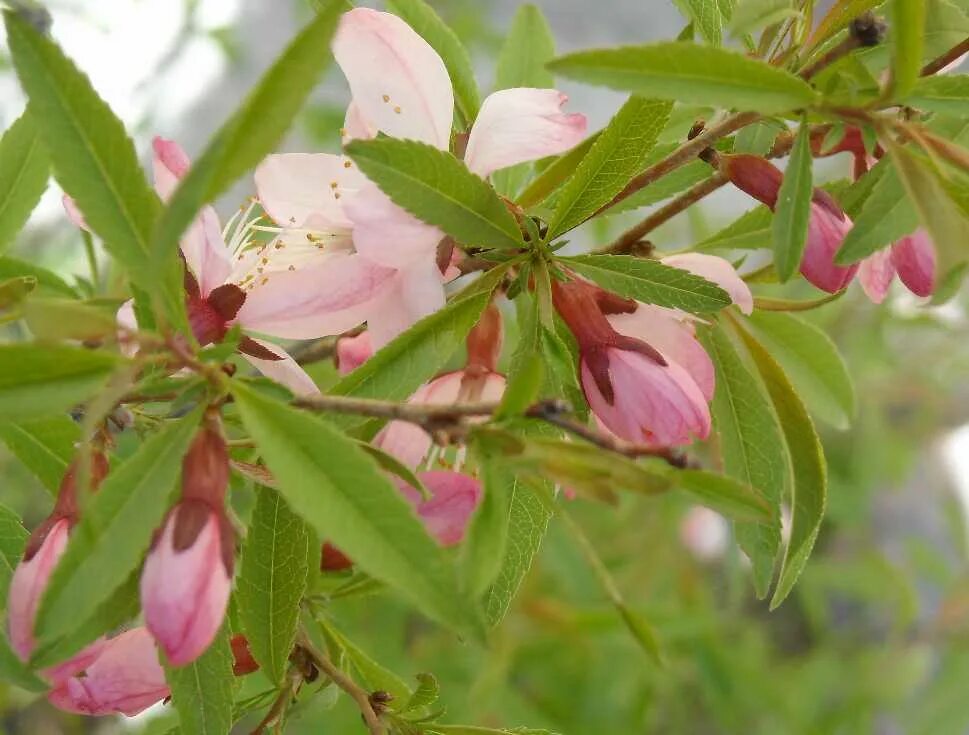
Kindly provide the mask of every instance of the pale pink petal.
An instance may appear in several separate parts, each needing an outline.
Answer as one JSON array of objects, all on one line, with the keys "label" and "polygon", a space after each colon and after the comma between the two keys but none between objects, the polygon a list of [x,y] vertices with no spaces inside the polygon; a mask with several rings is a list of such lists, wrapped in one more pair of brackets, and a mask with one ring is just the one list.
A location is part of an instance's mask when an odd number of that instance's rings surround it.
[{"label": "pale pink petal", "polygon": [[344,212],[344,203],[352,196],[365,180],[355,165],[346,157],[328,154],[287,153],[270,155],[257,167],[254,177],[258,199],[268,214],[282,227],[311,227],[318,230],[347,229],[351,225]]},{"label": "pale pink petal", "polygon": [[188,268],[197,279],[202,297],[206,296],[215,288],[225,283],[231,270],[228,250],[224,242],[217,213],[211,206],[205,206],[186,232],[179,244]]},{"label": "pale pink petal", "polygon": [[351,101],[347,108],[345,116],[344,127],[341,133],[341,138],[343,145],[354,139],[371,139],[376,137],[378,131],[370,126],[368,122],[363,116],[359,108],[355,103]]},{"label": "pale pink petal", "polygon": [[675,363],[662,367],[643,354],[611,347],[608,351],[610,377],[615,398],[611,404],[601,392],[586,361],[581,361],[581,382],[591,409],[607,428],[618,436],[629,441],[657,446],[672,446],[690,443],[693,437],[704,439],[709,435],[711,420],[707,401],[695,382],[684,369]]},{"label": "pale pink petal", "polygon": [[831,209],[812,200],[808,229],[807,242],[800,266],[800,271],[807,280],[818,288],[830,293],[836,293],[848,285],[858,270],[858,264],[845,267],[839,266],[834,263],[835,256],[852,224],[851,220],[842,213],[835,213]]},{"label": "pale pink petal", "polygon": [[475,479],[462,473],[444,470],[421,472],[419,477],[431,494],[431,499],[423,500],[419,492],[401,480],[396,479],[397,485],[414,507],[428,532],[432,536],[443,546],[450,546],[459,543],[462,539],[472,516],[482,496],[481,484]]},{"label": "pale pink petal", "polygon": [[297,396],[317,395],[321,392],[312,379],[293,357],[277,345],[250,337],[255,343],[284,358],[280,360],[268,360],[241,353],[244,358],[264,375],[288,388]]},{"label": "pale pink petal", "polygon": [[936,253],[934,244],[926,231],[921,228],[914,233],[896,242],[891,249],[891,258],[900,279],[911,292],[918,296],[925,297],[934,294],[936,283]]},{"label": "pale pink petal", "polygon": [[69,219],[74,225],[88,232],[92,232],[83,215],[72,198],[66,194],[62,194],[62,204]]},{"label": "pale pink petal", "polygon": [[176,550],[174,544],[174,530],[179,514],[189,512],[184,501],[169,515],[161,534],[146,560],[141,579],[141,602],[147,626],[173,666],[185,665],[199,656],[211,643],[222,624],[228,602],[231,578],[223,560],[220,524],[216,512],[210,511],[199,534],[188,548]]},{"label": "pale pink petal", "polygon": [[572,148],[584,138],[587,125],[585,115],[560,112],[568,97],[555,89],[514,88],[494,92],[484,100],[469,137],[464,159],[470,170],[483,177],[498,169],[560,153]]},{"label": "pale pink petal", "polygon": [[87,669],[100,657],[108,641],[101,637],[67,660],[42,671],[42,676],[55,687],[72,677]]},{"label": "pale pink petal", "polygon": [[726,259],[703,253],[683,253],[662,258],[661,262],[666,265],[684,270],[701,277],[718,285],[729,294],[732,300],[744,314],[750,314],[753,309],[753,297],[748,285],[738,274],[732,265]]},{"label": "pale pink petal", "polygon": [[382,267],[356,254],[336,253],[319,265],[269,274],[247,293],[246,299],[235,320],[247,329],[277,337],[293,339],[309,339],[341,333],[355,327],[365,320],[396,274],[394,270]]},{"label": "pale pink petal", "polygon": [[381,299],[375,301],[367,317],[368,329],[371,333],[374,348],[378,350],[418,321],[442,308],[446,301],[442,276],[434,260],[430,259],[422,263],[417,263],[405,269],[398,270]]},{"label": "pale pink petal", "polygon": [[387,267],[398,268],[406,267],[417,261],[436,261],[437,246],[445,235],[440,229],[421,221],[395,204],[375,184],[368,182],[361,187],[354,198],[346,204],[345,212],[353,224],[353,244],[358,252],[374,262]]},{"label": "pale pink petal", "polygon": [[178,185],[179,181],[187,172],[191,163],[184,150],[174,141],[157,136],[152,140],[153,154],[152,165],[156,190],[163,201],[167,201]]},{"label": "pale pink petal", "polygon": [[895,268],[892,262],[891,249],[884,248],[867,257],[861,262],[858,272],[858,278],[864,292],[873,303],[880,304],[886,296],[895,274]]},{"label": "pale pink petal", "polygon": [[[422,463],[432,444],[431,436],[420,427],[410,422],[398,421],[390,421],[380,432],[374,440],[374,445],[392,455],[409,467],[416,468]],[[408,403],[421,404],[446,405],[458,402],[464,371],[455,371],[441,375],[421,387],[408,399]]]},{"label": "pale pink petal", "polygon": [[84,715],[99,716],[120,713],[131,717],[170,696],[170,691],[165,679],[165,673],[159,661],[154,640],[143,626],[120,634],[107,642],[101,654],[88,668],[84,676],[69,679],[50,692],[49,701],[61,710]]},{"label": "pale pink petal", "polygon": [[622,334],[642,340],[656,349],[669,361],[675,362],[685,369],[700,389],[707,400],[712,400],[715,386],[715,370],[711,359],[696,337],[694,327],[688,316],[676,310],[640,303],[635,311],[629,314],[614,314],[607,317],[611,325]]},{"label": "pale pink petal", "polygon": [[377,129],[392,137],[420,140],[444,150],[448,149],[453,113],[453,90],[444,63],[434,50],[406,23],[395,15],[364,8],[357,8],[344,14],[333,42],[334,56],[348,80],[354,104],[372,129]]},{"label": "pale pink petal", "polygon": [[337,343],[337,363],[339,374],[345,375],[351,372],[368,360],[374,352],[371,336],[369,332],[365,331],[355,336],[345,337],[340,338]]},{"label": "pale pink petal", "polygon": [[701,506],[692,506],[681,520],[679,529],[681,542],[685,548],[689,551],[700,561],[711,561],[721,558],[726,551],[729,538],[729,524],[723,516],[708,508]]}]

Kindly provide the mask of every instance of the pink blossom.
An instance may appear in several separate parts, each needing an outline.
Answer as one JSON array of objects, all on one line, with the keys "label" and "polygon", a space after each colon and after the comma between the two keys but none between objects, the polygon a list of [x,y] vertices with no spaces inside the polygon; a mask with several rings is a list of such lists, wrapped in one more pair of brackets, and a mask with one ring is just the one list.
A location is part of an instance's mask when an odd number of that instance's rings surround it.
[{"label": "pink blossom", "polygon": [[749,315],[753,309],[753,296],[747,284],[728,261],[720,257],[702,253],[693,252],[667,256],[660,259],[663,264],[684,270],[701,277],[718,285],[730,296],[733,303],[737,305],[741,312]]},{"label": "pink blossom", "polygon": [[98,716],[120,713],[130,717],[137,714],[170,695],[163,668],[159,662],[154,640],[143,626],[120,634],[106,642],[99,656],[87,666],[84,675],[70,678],[60,683],[49,693],[48,698],[53,705],[65,711],[80,714]]},{"label": "pink blossom", "polygon": [[340,338],[337,343],[337,366],[340,374],[345,375],[351,372],[368,360],[374,352],[370,334],[366,331],[354,336]]},{"label": "pink blossom", "polygon": [[[800,266],[801,273],[807,280],[818,288],[831,293],[842,290],[851,282],[858,269],[858,265],[840,266],[835,264],[834,259],[852,225],[851,221],[830,195],[820,189],[815,189],[811,204],[806,245]],[[721,168],[734,185],[774,209],[783,176],[780,170],[762,158],[750,155],[720,155]]]},{"label": "pink blossom", "polygon": [[722,557],[726,550],[729,537],[729,524],[723,516],[708,508],[701,506],[692,506],[681,519],[679,533],[682,544],[694,557],[703,562],[713,561]]},{"label": "pink blossom", "polygon": [[172,665],[181,666],[191,662],[208,648],[222,624],[229,598],[234,560],[234,534],[224,511],[224,500],[228,482],[228,455],[224,440],[215,427],[209,426],[200,431],[183,461],[182,498],[167,516],[160,534],[156,535],[142,572],[140,591],[146,625]]},{"label": "pink blossom", "polygon": [[[394,204],[379,188],[365,179],[348,158],[324,154],[285,154],[269,157],[256,172],[258,196],[278,224],[351,234],[356,253],[382,268],[392,269],[393,275],[381,283],[382,294],[368,301],[366,319],[376,350],[415,322],[443,306],[445,277],[438,263],[438,247],[445,235],[436,227],[425,224]],[[343,15],[333,46],[335,58],[347,78],[352,96],[345,123],[345,139],[374,137],[379,133],[422,141],[445,151],[449,147],[454,104],[453,88],[442,59],[413,29],[395,15],[358,7]],[[585,135],[585,117],[559,111],[567,98],[555,90],[522,88],[496,92],[485,100],[467,141],[464,159],[470,170],[484,177],[497,169],[562,152],[574,146]]]},{"label": "pink blossom", "polygon": [[432,536],[443,546],[451,546],[460,542],[463,538],[471,518],[482,496],[482,490],[479,480],[462,473],[446,470],[438,470],[419,473],[418,477],[432,496],[425,500],[417,490],[401,480],[397,479],[397,485],[406,498],[413,506],[428,532]]},{"label": "pink blossom", "polygon": [[864,291],[871,301],[877,304],[883,302],[895,274],[915,296],[926,297],[933,295],[936,284],[936,257],[935,246],[928,234],[923,228],[919,228],[913,234],[900,239],[890,246],[874,253],[862,261],[859,273],[859,278]]}]

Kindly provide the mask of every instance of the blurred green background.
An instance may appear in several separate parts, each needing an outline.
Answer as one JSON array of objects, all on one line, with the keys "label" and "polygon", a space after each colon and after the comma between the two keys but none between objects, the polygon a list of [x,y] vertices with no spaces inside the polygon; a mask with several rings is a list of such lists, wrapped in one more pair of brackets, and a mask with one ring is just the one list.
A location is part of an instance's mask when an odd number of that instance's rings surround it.
[{"label": "blurred green background", "polygon": [[[569,508],[595,545],[630,604],[656,628],[666,659],[660,667],[632,641],[569,533],[554,519],[539,555],[489,649],[466,645],[424,621],[389,595],[337,601],[327,610],[334,625],[366,653],[409,682],[419,672],[433,672],[441,682],[445,721],[497,726],[545,727],[563,733],[904,733],[941,735],[969,732],[969,595],[966,536],[969,454],[969,359],[964,298],[930,311],[898,292],[881,308],[868,304],[856,286],[843,298],[805,316],[822,326],[842,348],[855,380],[861,407],[855,426],[841,433],[821,425],[831,478],[828,516],[811,562],[789,600],[773,614],[752,595],[745,563],[732,543],[716,543],[724,529],[715,520],[685,529],[692,508],[677,496],[646,500],[624,496],[616,508],[574,500]],[[142,152],[155,132],[179,139],[194,154],[238,102],[261,69],[311,11],[308,3],[255,0],[59,0],[51,3],[55,34],[130,126]],[[658,0],[548,0],[541,4],[563,49],[675,36],[682,22],[674,7]],[[132,720],[89,720],[62,715],[27,693],[0,685],[0,730],[6,733],[165,733],[175,724],[168,706]],[[87,275],[80,240],[61,212],[54,184],[12,253],[55,269],[67,278]],[[515,3],[442,0],[433,3],[472,50],[484,90]],[[335,150],[348,93],[334,70],[286,143],[289,150]],[[736,193],[723,192],[654,233],[660,248],[685,248],[733,219],[750,204]],[[308,687],[299,698],[287,733],[360,732],[358,712],[346,699]],[[49,511],[50,498],[28,472],[0,448],[0,501],[22,512],[29,529]],[[571,109],[588,113],[593,130],[605,123],[622,97],[566,84]],[[23,107],[4,47],[0,44],[0,122],[6,128]],[[576,245],[607,240],[636,216],[610,218],[579,233]],[[847,176],[849,162],[837,158],[823,162],[823,176]],[[265,692],[267,683],[256,673],[243,683],[247,696]],[[226,214],[251,192],[242,186],[219,206]]]}]

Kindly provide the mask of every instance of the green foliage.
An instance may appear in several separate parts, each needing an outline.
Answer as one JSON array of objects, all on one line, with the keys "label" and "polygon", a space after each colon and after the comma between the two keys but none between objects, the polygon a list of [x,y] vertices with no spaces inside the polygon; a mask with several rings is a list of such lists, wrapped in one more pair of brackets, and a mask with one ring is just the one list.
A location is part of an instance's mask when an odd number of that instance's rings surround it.
[{"label": "green foliage", "polygon": [[56,493],[71,461],[75,453],[75,444],[80,440],[80,430],[77,424],[66,415],[55,415],[48,418],[30,420],[18,423],[0,423],[0,438],[6,445],[9,451],[23,463],[41,482],[51,493]]},{"label": "green foliage", "polygon": [[256,491],[257,497],[243,551],[236,595],[240,617],[252,654],[270,680],[278,685],[283,679],[296,634],[300,602],[305,591],[309,569],[309,532],[303,520],[292,511],[286,502],[276,491],[260,486]]},{"label": "green foliage", "polygon": [[423,221],[436,226],[463,244],[504,249],[522,248],[522,237],[514,218],[491,187],[484,180],[472,173],[453,155],[422,142],[387,138],[371,140],[354,140],[346,146],[346,152],[366,175],[372,180],[398,205]]},{"label": "green foliage", "polygon": [[166,677],[172,692],[172,702],[179,715],[182,733],[196,735],[228,735],[233,723],[233,696],[235,684],[232,669],[233,658],[229,643],[228,627],[224,625],[209,648],[195,661],[185,666],[177,668],[166,667]]},{"label": "green foliage", "polygon": [[28,534],[17,514],[5,506],[0,504],[0,600],[6,600],[9,586],[15,567],[21,559]]},{"label": "green foliage", "polygon": [[46,150],[41,142],[38,129],[29,115],[25,111],[0,138],[0,251],[4,250],[23,226],[46,188],[50,170],[50,162]]},{"label": "green foliage", "polygon": [[770,209],[764,205],[760,205],[744,213],[729,225],[696,245],[696,249],[701,251],[710,250],[751,250],[771,247],[773,238],[772,229],[773,215]]},{"label": "green foliage", "polygon": [[[389,584],[425,614],[460,631],[475,634],[481,627],[460,588],[453,566],[435,542],[427,535],[404,498],[370,458],[341,433],[322,420],[265,397],[238,382],[233,385],[233,393],[245,423],[279,484],[279,490],[295,511],[372,576]],[[328,457],[340,457],[340,462],[328,461]]]},{"label": "green foliage", "polygon": [[772,236],[775,268],[780,282],[786,282],[797,272],[806,244],[813,192],[811,155],[809,129],[806,119],[802,120],[778,195],[772,227]]},{"label": "green foliage", "polygon": [[892,71],[891,90],[894,95],[901,98],[907,95],[913,88],[919,76],[922,64],[926,19],[926,3],[922,0],[892,0],[889,4],[891,24],[890,40],[892,49]]},{"label": "green foliage", "polygon": [[724,25],[727,19],[723,14],[723,8],[718,0],[675,0],[675,3],[686,16],[692,20],[694,26],[705,40],[716,47],[721,44]]},{"label": "green foliage", "polygon": [[965,116],[969,111],[969,75],[948,75],[924,77],[918,79],[905,99],[905,104],[928,111],[955,116]]},{"label": "green foliage", "polygon": [[804,81],[778,68],[735,52],[717,48],[700,46],[687,42],[665,42],[649,45],[576,52],[555,59],[549,66],[553,71],[577,80],[651,97],[698,104],[711,104],[729,108],[753,109],[766,113],[780,112],[808,105],[814,100],[814,92]]},{"label": "green foliage", "polygon": [[471,520],[461,551],[461,578],[474,596],[479,596],[489,589],[498,575],[506,550],[508,539],[508,523],[510,504],[517,478],[503,466],[502,461],[486,455],[480,458],[480,469],[483,497]]},{"label": "green foliage", "polygon": [[796,17],[799,13],[793,6],[792,0],[742,0],[732,14],[728,28],[732,36],[738,38],[748,33],[753,33],[792,17]]},{"label": "green foliage", "polygon": [[645,161],[667,121],[671,107],[670,103],[644,99],[633,96],[624,105],[601,134],[554,199],[555,214],[549,223],[547,239],[551,240],[584,222],[621,191],[632,177],[643,169]]},{"label": "green foliage", "polygon": [[560,259],[562,263],[606,289],[643,302],[700,313],[716,311],[731,304],[730,296],[718,286],[700,277],[681,269],[666,266],[657,261],[626,256],[600,255],[585,255]]},{"label": "green foliage", "polygon": [[[877,165],[884,169],[865,200],[851,230],[847,234],[836,256],[836,262],[846,264],[858,261],[900,238],[912,233],[918,225],[918,215],[911,200],[905,196],[905,191],[897,171],[889,158]],[[868,176],[878,176],[874,168]]]}]

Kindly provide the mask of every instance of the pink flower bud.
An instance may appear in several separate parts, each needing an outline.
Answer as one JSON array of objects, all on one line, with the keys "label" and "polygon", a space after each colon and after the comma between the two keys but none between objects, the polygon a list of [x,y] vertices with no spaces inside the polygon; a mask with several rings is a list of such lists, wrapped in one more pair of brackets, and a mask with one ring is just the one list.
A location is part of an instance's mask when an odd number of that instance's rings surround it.
[{"label": "pink flower bud", "polygon": [[443,546],[450,546],[459,543],[463,538],[472,515],[481,499],[482,492],[480,483],[476,479],[459,472],[438,470],[420,473],[419,478],[431,494],[430,498],[425,500],[418,491],[401,480],[397,480],[398,487],[415,509],[428,532]]},{"label": "pink flower bud", "polygon": [[141,577],[141,601],[147,627],[174,666],[184,665],[194,660],[210,645],[222,623],[229,598],[234,559],[234,533],[224,511],[225,494],[228,483],[228,451],[214,419],[210,417],[210,424],[199,432],[183,461],[182,499],[169,513],[160,533],[155,538]]},{"label": "pink flower bud", "polygon": [[100,656],[87,667],[84,675],[67,679],[51,691],[48,698],[53,705],[67,712],[97,716],[119,713],[129,716],[133,716],[171,695],[160,663],[153,639],[145,628],[139,627],[121,634],[106,642]]},{"label": "pink flower bud", "polygon": [[934,244],[926,231],[920,228],[912,234],[897,241],[891,248],[891,259],[900,279],[913,294],[922,297],[928,297],[934,293],[936,285],[936,253]]},{"label": "pink flower bud", "polygon": [[343,337],[338,340],[336,345],[338,371],[342,376],[351,372],[361,365],[373,355],[374,351],[371,335],[365,331],[355,336],[349,337]]}]

